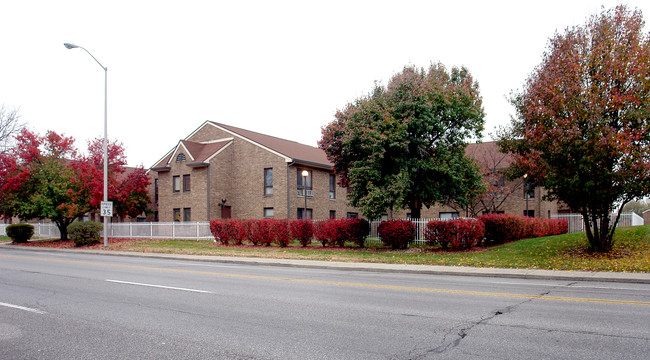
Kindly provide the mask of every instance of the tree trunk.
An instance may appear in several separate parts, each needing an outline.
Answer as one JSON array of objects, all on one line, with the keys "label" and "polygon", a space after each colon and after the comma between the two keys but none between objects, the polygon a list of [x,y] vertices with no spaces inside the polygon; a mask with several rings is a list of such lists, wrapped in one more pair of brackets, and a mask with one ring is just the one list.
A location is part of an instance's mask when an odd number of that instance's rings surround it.
[{"label": "tree trunk", "polygon": [[65,241],[69,240],[68,239],[68,233],[67,228],[68,226],[74,219],[71,220],[66,218],[67,219],[52,219],[52,220],[55,224],[59,230],[60,234],[60,240]]},{"label": "tree trunk", "polygon": [[421,215],[421,204],[418,200],[414,200],[409,204],[409,208],[411,212],[411,218],[414,219],[420,219]]},{"label": "tree trunk", "polygon": [[[611,250],[614,231],[610,231],[610,217],[608,213],[602,214],[591,214],[591,216],[586,212],[582,212],[585,229],[586,234],[589,246],[589,251],[594,252],[607,252]],[[614,222],[613,226],[615,226],[617,221]]]}]

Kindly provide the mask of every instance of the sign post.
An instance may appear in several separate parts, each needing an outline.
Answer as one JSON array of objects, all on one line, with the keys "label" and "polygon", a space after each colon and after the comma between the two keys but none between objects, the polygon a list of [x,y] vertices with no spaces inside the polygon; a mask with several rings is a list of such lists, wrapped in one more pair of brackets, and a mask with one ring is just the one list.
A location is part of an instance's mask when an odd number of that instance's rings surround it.
[{"label": "sign post", "polygon": [[108,245],[107,240],[107,233],[108,217],[112,217],[113,215],[113,202],[111,201],[102,201],[101,203],[100,212],[102,217],[104,217],[104,245],[105,249]]},{"label": "sign post", "polygon": [[113,215],[113,202],[111,201],[102,201],[101,204],[101,216],[106,217],[112,217]]}]

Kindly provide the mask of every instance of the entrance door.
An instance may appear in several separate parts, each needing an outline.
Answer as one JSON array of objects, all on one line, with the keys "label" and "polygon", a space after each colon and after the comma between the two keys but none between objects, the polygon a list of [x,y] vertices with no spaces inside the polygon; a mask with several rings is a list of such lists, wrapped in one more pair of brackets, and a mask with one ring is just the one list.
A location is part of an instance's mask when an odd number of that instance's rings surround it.
[{"label": "entrance door", "polygon": [[231,218],[231,206],[224,206],[222,207],[221,208],[221,218],[223,219],[227,219]]}]

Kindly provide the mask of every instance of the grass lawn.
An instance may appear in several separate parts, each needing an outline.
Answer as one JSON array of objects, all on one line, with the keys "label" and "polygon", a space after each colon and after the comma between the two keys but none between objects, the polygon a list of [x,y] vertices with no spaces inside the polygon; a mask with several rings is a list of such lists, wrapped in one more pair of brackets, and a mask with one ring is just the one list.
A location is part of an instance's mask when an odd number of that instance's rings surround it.
[{"label": "grass lawn", "polygon": [[[367,262],[486,267],[573,270],[628,272],[650,272],[650,226],[620,228],[616,231],[614,249],[609,254],[591,254],[586,251],[586,238],[584,233],[579,233],[523,240],[496,246],[474,248],[468,251],[457,252],[445,251],[438,247],[420,246],[413,246],[409,249],[396,251],[374,244],[370,248],[360,249],[352,246],[344,248],[322,247],[318,243],[303,249],[298,244],[283,249],[276,246],[267,247],[246,245],[240,246],[221,246],[211,241],[155,240],[131,239],[109,239],[109,250],[206,255],[277,258],[354,262]],[[48,241],[30,241],[27,246],[47,246],[63,248],[74,248],[72,242]],[[103,243],[92,248],[102,249]]]}]

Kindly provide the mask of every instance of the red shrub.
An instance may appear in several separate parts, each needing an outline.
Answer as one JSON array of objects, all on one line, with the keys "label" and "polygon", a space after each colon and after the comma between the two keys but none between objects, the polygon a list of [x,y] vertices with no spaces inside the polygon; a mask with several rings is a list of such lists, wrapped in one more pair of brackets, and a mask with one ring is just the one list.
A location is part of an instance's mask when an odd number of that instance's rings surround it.
[{"label": "red shrub", "polygon": [[223,219],[211,219],[210,222],[210,229],[216,241],[220,242],[224,245],[229,245],[230,238]]},{"label": "red shrub", "polygon": [[355,242],[358,246],[363,248],[365,244],[365,238],[369,235],[370,229],[370,225],[368,221],[364,219],[354,218],[344,220],[346,237],[349,240]]},{"label": "red shrub", "polygon": [[281,220],[277,219],[268,219],[270,230],[270,236],[273,242],[277,243],[280,247],[287,247],[291,239],[290,234],[289,224],[289,220],[285,219]]},{"label": "red shrub", "polygon": [[414,241],[415,237],[415,226],[411,221],[403,220],[389,220],[381,223],[378,228],[378,232],[382,242],[385,244],[390,246],[394,249],[406,249],[410,243]]},{"label": "red shrub", "polygon": [[271,225],[268,219],[248,219],[247,222],[248,230],[248,234],[247,238],[256,246],[262,244],[269,246],[272,240],[271,233]]},{"label": "red shrub", "polygon": [[236,245],[242,245],[243,240],[247,238],[247,230],[245,226],[245,220],[235,219],[228,219],[225,223],[226,231],[228,236],[230,240],[234,240]]},{"label": "red shrub", "polygon": [[299,219],[297,220],[292,220],[290,223],[290,227],[291,233],[293,238],[298,240],[303,247],[304,247],[310,244],[314,235],[314,225],[311,219]]},{"label": "red shrub", "polygon": [[566,220],[555,220],[539,218],[533,218],[522,216],[517,216],[506,214],[488,214],[478,217],[485,224],[485,233],[487,239],[497,243],[516,240],[546,236],[557,235],[568,232],[568,224]]},{"label": "red shrub", "polygon": [[440,244],[445,249],[451,247],[451,249],[462,249],[469,248],[481,242],[485,233],[485,228],[482,222],[472,219],[456,219],[445,221],[431,221],[426,225],[425,238],[429,245]]},{"label": "red shrub", "polygon": [[314,235],[319,242],[324,246],[330,245],[343,246],[347,236],[346,232],[345,219],[328,219],[315,223],[314,229]]}]

